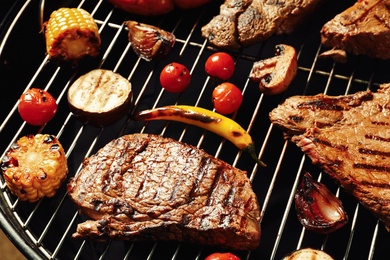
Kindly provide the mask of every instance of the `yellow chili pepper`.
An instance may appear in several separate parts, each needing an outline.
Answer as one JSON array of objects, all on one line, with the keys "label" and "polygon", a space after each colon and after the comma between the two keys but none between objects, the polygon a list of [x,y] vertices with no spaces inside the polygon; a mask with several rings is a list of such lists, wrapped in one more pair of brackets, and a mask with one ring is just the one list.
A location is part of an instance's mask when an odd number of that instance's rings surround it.
[{"label": "yellow chili pepper", "polygon": [[257,158],[253,141],[250,135],[238,123],[231,119],[220,114],[204,108],[185,105],[173,105],[171,106],[166,106],[142,111],[136,114],[132,119],[139,121],[162,120],[169,120],[181,122],[197,126],[214,133],[217,134],[233,143],[238,148],[243,151],[248,152],[254,160],[265,168],[266,164]]}]

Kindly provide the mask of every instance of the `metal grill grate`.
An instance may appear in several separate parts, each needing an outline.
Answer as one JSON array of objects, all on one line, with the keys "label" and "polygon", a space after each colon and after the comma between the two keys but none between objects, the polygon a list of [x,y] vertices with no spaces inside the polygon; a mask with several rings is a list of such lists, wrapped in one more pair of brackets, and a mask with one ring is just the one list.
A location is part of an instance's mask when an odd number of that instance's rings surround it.
[{"label": "metal grill grate", "polygon": [[[3,33],[0,48],[3,91],[7,89],[13,93],[0,95],[2,107],[0,131],[0,150],[3,156],[10,145],[22,135],[41,132],[57,135],[66,150],[69,163],[69,178],[77,173],[84,158],[94,153],[108,142],[124,134],[142,132],[161,134],[199,147],[233,165],[248,172],[262,208],[262,235],[260,247],[252,252],[234,252],[243,259],[278,259],[298,248],[311,247],[325,250],[336,259],[383,259],[390,254],[388,247],[390,235],[375,218],[310,162],[297,147],[283,140],[282,132],[269,122],[268,113],[288,96],[303,94],[310,95],[320,93],[340,95],[376,87],[382,83],[390,81],[387,71],[390,63],[362,57],[350,57],[346,64],[335,64],[331,61],[319,59],[318,54],[323,50],[319,40],[319,30],[324,23],[353,3],[353,1],[330,1],[314,16],[292,35],[274,36],[267,41],[236,52],[230,52],[236,61],[236,72],[230,81],[241,87],[244,95],[243,105],[233,118],[250,132],[256,143],[261,159],[269,165],[265,168],[260,168],[246,155],[241,153],[231,144],[212,134],[191,126],[173,122],[151,122],[147,124],[129,121],[125,118],[113,125],[102,129],[84,125],[75,119],[69,112],[66,96],[67,89],[76,78],[94,68],[110,69],[129,79],[133,86],[134,94],[134,106],[131,113],[147,108],[175,103],[196,105],[212,109],[211,92],[216,83],[210,80],[204,72],[204,63],[208,56],[216,51],[200,36],[200,28],[219,12],[220,0],[201,8],[189,11],[177,11],[162,17],[140,17],[128,14],[114,8],[106,1],[71,1],[46,3],[45,17],[60,6],[81,7],[90,12],[98,23],[103,41],[100,58],[80,64],[79,68],[59,67],[46,58],[43,35],[39,33],[39,0],[15,3],[20,9],[14,15],[15,19]],[[1,226],[18,248],[28,257],[54,259],[203,259],[208,254],[222,249],[173,242],[135,243],[116,241],[100,243],[86,240],[75,240],[70,237],[84,217],[79,215],[76,207],[67,196],[65,186],[60,189],[55,197],[31,204],[18,201],[9,192],[2,177],[0,181],[1,189]],[[349,216],[350,222],[340,230],[327,236],[315,234],[304,230],[296,218],[293,202],[293,196],[303,171],[308,171],[326,185],[340,197]],[[277,43],[284,43],[294,46],[298,52],[299,70],[296,78],[286,93],[276,96],[262,96],[256,84],[247,80],[254,61],[272,56]],[[174,49],[165,60],[149,62],[139,59],[132,50],[127,38],[127,32],[122,23],[126,20],[134,20],[156,25],[175,34],[177,41]],[[20,119],[17,110],[17,100],[24,91],[32,87],[44,88],[56,97],[60,111],[53,120],[41,129],[27,125]],[[171,61],[178,61],[190,68],[193,79],[189,89],[180,95],[167,93],[161,90],[158,79],[161,69]]]}]

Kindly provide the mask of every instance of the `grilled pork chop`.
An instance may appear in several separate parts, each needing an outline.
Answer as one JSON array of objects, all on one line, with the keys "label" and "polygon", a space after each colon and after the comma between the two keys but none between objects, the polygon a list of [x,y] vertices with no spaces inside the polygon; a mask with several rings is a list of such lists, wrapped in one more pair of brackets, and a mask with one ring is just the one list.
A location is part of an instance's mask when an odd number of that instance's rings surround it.
[{"label": "grilled pork chop", "polygon": [[216,16],[207,24],[201,28],[202,36],[215,46],[226,49],[237,49],[241,47],[245,47],[267,39],[274,34],[288,34],[293,32],[297,27],[301,23],[319,7],[325,0],[294,0],[280,1],[258,0],[226,0],[220,7],[220,13]]},{"label": "grilled pork chop", "polygon": [[390,17],[390,0],[358,0],[355,4],[341,13],[325,24],[321,30],[321,40],[323,45],[327,47],[331,47],[337,50],[340,49],[358,55],[365,55],[381,59],[390,59],[390,29],[389,25]]},{"label": "grilled pork chop", "polygon": [[390,231],[390,118],[390,84],[383,84],[376,93],[369,90],[343,96],[329,96],[321,94],[313,96],[295,96],[291,97],[270,112],[270,120],[284,131],[286,138],[290,138],[306,154],[310,157],[313,163],[323,168],[326,173],[336,180],[364,206],[383,222],[387,230]]},{"label": "grilled pork chop", "polygon": [[258,246],[260,237],[260,211],[257,199],[246,173],[218,159],[195,147],[167,138],[156,135],[140,134],[124,135],[111,142],[83,162],[83,169],[68,183],[68,191],[71,198],[79,207],[80,211],[92,219],[78,225],[77,232],[72,236],[81,238],[88,237],[96,239],[116,239],[136,241],[149,240],[173,240],[219,246],[240,250],[254,249]]}]

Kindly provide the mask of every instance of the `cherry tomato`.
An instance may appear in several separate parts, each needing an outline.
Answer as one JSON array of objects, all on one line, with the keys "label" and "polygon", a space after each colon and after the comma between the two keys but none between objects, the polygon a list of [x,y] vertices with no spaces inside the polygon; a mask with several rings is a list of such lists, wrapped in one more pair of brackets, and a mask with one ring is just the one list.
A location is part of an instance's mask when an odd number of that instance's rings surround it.
[{"label": "cherry tomato", "polygon": [[231,253],[227,252],[228,253],[215,253],[211,254],[204,259],[206,260],[240,260],[240,258],[235,255]]},{"label": "cherry tomato", "polygon": [[212,54],[207,60],[205,64],[205,70],[206,72],[209,76],[218,78],[222,80],[228,80],[233,75],[235,68],[234,60],[233,59],[228,53],[222,52],[219,52]]},{"label": "cherry tomato", "polygon": [[179,63],[173,62],[165,66],[160,75],[160,82],[163,88],[167,91],[173,93],[178,93],[182,92],[187,88],[190,83],[191,77],[190,72],[187,68],[187,67]]},{"label": "cherry tomato", "polygon": [[38,126],[45,124],[53,118],[57,111],[57,105],[56,101],[52,95],[46,91],[41,89],[33,88],[28,90],[22,94],[19,100],[18,109],[20,115],[24,121],[31,125]]},{"label": "cherry tomato", "polygon": [[222,114],[230,114],[238,110],[238,109],[241,105],[243,98],[241,90],[233,84],[228,82],[224,82],[219,85],[213,90],[212,95],[212,101],[217,112],[221,113]]}]

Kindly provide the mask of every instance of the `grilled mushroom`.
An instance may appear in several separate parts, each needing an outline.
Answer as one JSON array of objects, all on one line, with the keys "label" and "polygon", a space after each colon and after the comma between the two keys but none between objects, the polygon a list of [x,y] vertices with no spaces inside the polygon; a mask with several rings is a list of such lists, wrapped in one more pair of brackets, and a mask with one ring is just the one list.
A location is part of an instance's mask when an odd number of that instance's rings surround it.
[{"label": "grilled mushroom", "polygon": [[250,79],[255,82],[259,82],[259,87],[261,91],[265,94],[269,95],[273,95],[281,93],[285,91],[288,87],[296,75],[298,66],[297,61],[297,56],[294,47],[287,45],[283,44],[275,45],[275,56],[270,58],[258,61],[254,63],[252,70],[249,76]]},{"label": "grilled mushroom", "polygon": [[126,21],[125,24],[129,31],[128,35],[128,39],[131,43],[132,48],[137,55],[145,60],[149,61],[153,59],[159,59],[164,57],[170,52],[174,45],[176,40],[175,35],[162,29],[155,26],[150,25],[133,21]]}]

